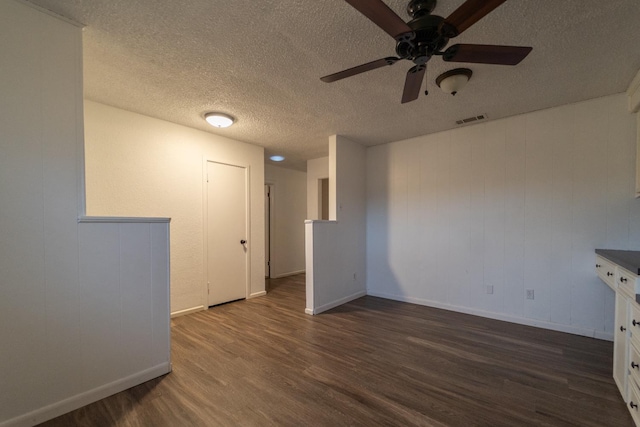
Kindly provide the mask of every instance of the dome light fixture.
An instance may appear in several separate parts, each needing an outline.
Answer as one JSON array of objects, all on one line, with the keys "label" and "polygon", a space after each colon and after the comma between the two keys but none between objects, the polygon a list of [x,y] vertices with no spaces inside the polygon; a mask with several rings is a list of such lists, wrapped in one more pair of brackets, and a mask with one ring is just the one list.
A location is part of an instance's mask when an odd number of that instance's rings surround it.
[{"label": "dome light fixture", "polygon": [[274,156],[270,156],[270,160],[271,160],[275,162],[281,162],[285,160],[285,157],[280,155],[272,155]]},{"label": "dome light fixture", "polygon": [[223,113],[213,112],[209,112],[211,113],[206,113],[204,117],[207,122],[211,125],[217,128],[225,128],[231,126],[236,120],[231,116]]},{"label": "dome light fixture", "polygon": [[462,89],[470,79],[472,75],[472,70],[465,68],[460,68],[447,71],[436,78],[436,83],[441,89],[444,92],[455,96],[458,91]]}]

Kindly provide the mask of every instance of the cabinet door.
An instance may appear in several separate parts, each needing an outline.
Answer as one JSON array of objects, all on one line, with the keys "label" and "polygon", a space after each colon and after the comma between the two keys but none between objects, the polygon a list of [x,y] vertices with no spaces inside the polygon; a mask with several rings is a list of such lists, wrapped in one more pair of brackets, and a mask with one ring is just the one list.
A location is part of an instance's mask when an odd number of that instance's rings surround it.
[{"label": "cabinet door", "polygon": [[622,294],[617,291],[615,305],[615,322],[616,328],[614,338],[614,353],[613,376],[616,383],[625,401],[627,400],[627,365],[629,340],[628,321],[628,299]]}]

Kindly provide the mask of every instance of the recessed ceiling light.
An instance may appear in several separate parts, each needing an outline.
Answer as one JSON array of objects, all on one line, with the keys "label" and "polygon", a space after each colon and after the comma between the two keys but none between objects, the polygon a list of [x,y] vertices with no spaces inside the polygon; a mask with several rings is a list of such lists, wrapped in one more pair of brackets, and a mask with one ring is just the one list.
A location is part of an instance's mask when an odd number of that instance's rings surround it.
[{"label": "recessed ceiling light", "polygon": [[206,121],[211,125],[218,128],[225,128],[231,126],[236,120],[231,116],[223,113],[211,112],[204,115]]},{"label": "recessed ceiling light", "polygon": [[270,157],[271,160],[276,162],[280,162],[286,159],[284,158],[286,157],[279,155],[274,155]]}]

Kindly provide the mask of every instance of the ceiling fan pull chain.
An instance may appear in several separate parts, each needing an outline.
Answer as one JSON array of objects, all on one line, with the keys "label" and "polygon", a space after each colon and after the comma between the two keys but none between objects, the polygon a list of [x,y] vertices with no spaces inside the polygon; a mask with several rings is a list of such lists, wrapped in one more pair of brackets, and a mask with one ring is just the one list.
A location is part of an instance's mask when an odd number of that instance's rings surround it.
[{"label": "ceiling fan pull chain", "polygon": [[425,69],[424,79],[425,81],[425,89],[424,94],[426,97],[429,93],[428,90],[428,86],[427,69]]}]

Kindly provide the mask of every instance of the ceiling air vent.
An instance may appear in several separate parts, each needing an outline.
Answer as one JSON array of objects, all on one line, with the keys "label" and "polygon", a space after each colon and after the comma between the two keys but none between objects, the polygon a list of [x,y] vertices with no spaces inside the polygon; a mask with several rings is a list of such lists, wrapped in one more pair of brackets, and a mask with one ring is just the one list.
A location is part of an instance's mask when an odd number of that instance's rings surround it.
[{"label": "ceiling air vent", "polygon": [[481,115],[475,116],[468,118],[460,120],[457,120],[456,123],[458,125],[466,124],[474,122],[481,120],[485,120],[487,117],[486,113]]}]

